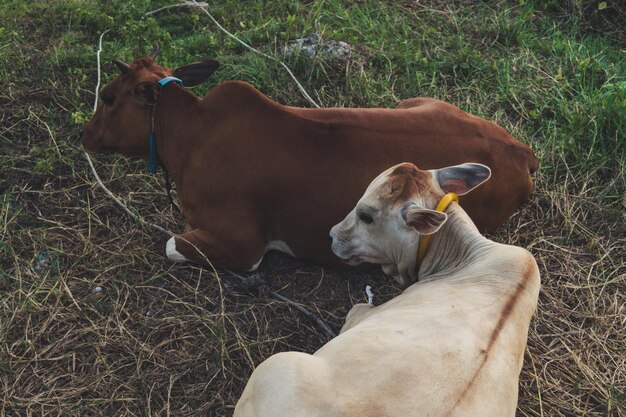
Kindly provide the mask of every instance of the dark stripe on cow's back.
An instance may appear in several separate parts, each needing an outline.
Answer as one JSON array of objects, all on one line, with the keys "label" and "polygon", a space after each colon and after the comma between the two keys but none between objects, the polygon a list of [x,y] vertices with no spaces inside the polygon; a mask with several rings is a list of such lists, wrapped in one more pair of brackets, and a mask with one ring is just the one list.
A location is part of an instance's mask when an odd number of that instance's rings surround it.
[{"label": "dark stripe on cow's back", "polygon": [[466,398],[484,367],[497,340],[506,322],[511,315],[520,298],[521,295],[527,287],[527,284],[534,274],[535,268],[534,259],[529,254],[523,269],[521,280],[517,284],[513,292],[506,302],[502,310],[498,321],[491,334],[486,348],[481,351],[482,359],[481,363],[453,406],[445,416],[449,417],[462,402]]}]

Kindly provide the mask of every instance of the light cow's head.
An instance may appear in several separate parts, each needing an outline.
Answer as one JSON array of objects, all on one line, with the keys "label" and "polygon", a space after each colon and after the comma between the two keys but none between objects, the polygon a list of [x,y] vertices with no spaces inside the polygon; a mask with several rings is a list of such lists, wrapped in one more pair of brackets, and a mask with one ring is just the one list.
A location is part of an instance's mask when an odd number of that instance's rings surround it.
[{"label": "light cow's head", "polygon": [[113,61],[122,73],[104,87],[100,94],[101,102],[92,118],[85,126],[81,141],[84,148],[91,153],[106,151],[113,151],[132,157],[149,159],[149,134],[151,126],[152,109],[158,99],[162,88],[157,82],[164,77],[173,76],[182,80],[185,87],[193,87],[205,81],[219,66],[218,62],[210,60],[196,62],[173,70],[157,65],[154,60],[159,48],[155,48],[150,55],[135,60],[129,65],[118,60]]},{"label": "light cow's head", "polygon": [[474,162],[435,170],[423,171],[410,163],[402,163],[386,170],[372,181],[355,207],[343,221],[333,227],[330,232],[333,253],[350,265],[357,265],[363,262],[381,264],[384,272],[392,276],[403,286],[407,286],[417,280],[417,253],[420,236],[435,233],[447,220],[447,214],[433,210],[444,195],[450,191],[462,196],[489,179],[491,173],[488,167]]}]

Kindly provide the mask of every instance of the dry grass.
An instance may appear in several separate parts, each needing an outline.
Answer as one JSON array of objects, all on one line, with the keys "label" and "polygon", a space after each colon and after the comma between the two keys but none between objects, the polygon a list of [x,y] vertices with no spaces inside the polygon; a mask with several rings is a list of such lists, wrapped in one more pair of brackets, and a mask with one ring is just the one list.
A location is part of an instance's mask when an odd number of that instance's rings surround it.
[{"label": "dry grass", "polygon": [[[320,330],[288,306],[270,299],[234,296],[222,285],[228,274],[186,265],[172,265],[163,256],[166,236],[141,227],[112,204],[91,177],[69,120],[87,110],[91,98],[85,90],[93,86],[91,46],[84,46],[76,33],[95,22],[108,28],[112,23],[101,9],[85,2],[65,2],[49,15],[45,1],[29,12],[13,0],[16,23],[6,19],[5,37],[0,33],[0,147],[0,415],[16,416],[221,416],[230,414],[253,368],[273,353],[288,350],[313,352],[329,340]],[[606,79],[577,88],[575,70],[587,77],[595,64],[610,74],[621,67],[594,50],[607,47],[596,39],[586,39],[594,53],[591,63],[559,33],[546,35],[535,24],[546,17],[539,11],[524,20],[498,12],[455,22],[473,27],[480,22],[497,41],[481,48],[494,67],[480,67],[482,60],[470,62],[470,69],[454,66],[468,57],[455,57],[455,48],[472,57],[471,43],[445,32],[447,15],[410,4],[420,25],[430,22],[432,45],[384,48],[380,45],[411,38],[414,29],[397,23],[406,10],[369,11],[364,7],[350,9],[354,17],[340,15],[337,32],[360,33],[355,42],[367,44],[372,56],[367,59],[370,69],[390,67],[410,75],[343,76],[342,70],[327,66],[318,74],[303,64],[298,74],[307,75],[325,104],[352,105],[363,103],[381,105],[414,92],[445,98],[500,123],[536,148],[544,167],[537,175],[537,189],[531,200],[492,239],[529,248],[538,261],[543,281],[537,314],[532,321],[520,387],[519,416],[626,416],[626,228],[623,197],[611,195],[625,185],[617,117],[594,98]],[[373,285],[378,304],[401,291],[377,270],[340,271],[307,264],[277,254],[269,256],[260,269],[273,289],[305,306],[338,331],[351,304],[365,300],[364,285]],[[98,156],[96,165],[106,185],[138,214],[170,230],[180,231],[182,219],[170,209],[159,179],[146,175],[146,164],[114,156]],[[245,77],[282,102],[302,99],[284,75],[224,43],[224,79]],[[578,133],[616,151],[611,163],[592,172],[584,167],[604,157],[590,158]],[[393,53],[400,50],[408,63],[421,62],[414,52],[420,48],[431,53],[420,71],[443,75],[432,82],[410,80],[416,71]],[[150,45],[160,32],[137,19],[117,28],[117,35],[148,32]],[[340,2],[327,2],[327,7],[315,12],[328,22],[336,22]],[[255,13],[266,6],[236,11],[253,14],[240,20],[260,26],[267,20]],[[259,31],[242,29],[256,45],[273,44]],[[239,18],[227,7],[219,17],[235,28]],[[517,49],[510,63],[507,52],[525,39],[513,36],[522,32],[529,46]],[[554,51],[535,57],[534,35],[541,47],[552,45]],[[55,35],[29,40],[39,27]],[[558,74],[562,66],[571,88],[550,74]],[[501,19],[501,33],[490,33],[492,20]],[[298,19],[318,21],[298,8]],[[481,80],[501,68],[503,77]],[[545,68],[538,72],[525,62],[526,53],[533,65]],[[132,38],[124,48],[140,48]],[[561,137],[577,138],[565,147]],[[197,45],[191,34],[187,50]],[[490,92],[491,84],[507,87]],[[401,31],[378,33],[377,28]],[[561,56],[572,49],[571,58]]]},{"label": "dry grass", "polygon": [[540,176],[534,199],[495,236],[494,240],[527,247],[535,256],[542,274],[542,288],[537,312],[530,329],[525,364],[521,377],[519,415],[538,416],[625,416],[626,368],[626,301],[624,296],[626,288],[626,236],[617,214],[608,212],[583,195],[573,195],[558,185],[548,184]]},{"label": "dry grass", "polygon": [[[162,256],[166,237],[140,228],[115,209],[83,170],[57,178],[27,178],[2,205],[2,240],[9,243],[3,254],[0,367],[3,396],[2,414],[10,415],[229,415],[255,365],[274,353],[286,350],[313,352],[328,340],[316,327],[286,305],[263,298],[235,297],[223,289],[223,275],[189,265],[172,265]],[[626,388],[625,263],[626,240],[618,214],[606,210],[584,194],[572,195],[562,185],[551,184],[540,175],[534,198],[493,239],[527,247],[535,254],[544,279],[537,316],[533,319],[521,382],[519,416],[625,416],[624,393]],[[378,271],[334,271],[275,255],[268,258],[261,270],[276,291],[303,304],[338,331],[351,304],[364,299],[363,288],[370,283],[382,301],[400,291]],[[139,173],[144,165],[110,157],[100,169],[110,188],[127,196],[127,203],[159,224],[175,229],[181,222],[167,206],[167,201],[155,179]],[[81,155],[68,144],[61,147],[61,154]]]},{"label": "dry grass", "polygon": [[[2,364],[3,412],[7,414],[58,415],[169,415],[222,415],[233,407],[254,365],[275,352],[290,349],[313,352],[328,340],[311,324],[282,303],[261,299],[224,295],[220,275],[192,266],[170,265],[162,255],[165,238],[140,229],[111,209],[111,204],[89,179],[69,177],[41,185],[41,190],[24,187],[13,202],[3,205],[3,218],[7,219],[2,237],[11,243],[2,265],[8,273],[2,284]],[[357,273],[333,272],[272,255],[261,271],[272,280],[272,287],[301,302],[337,330],[352,302],[347,294],[361,292],[368,277]],[[157,200],[157,205],[166,207],[166,201],[149,176],[113,180],[110,184],[116,190],[124,182],[137,189],[151,189],[149,193],[133,196],[135,209],[145,212],[157,212],[150,200]],[[153,220],[172,226],[176,222],[169,211],[154,216]],[[373,279],[381,288],[388,284],[375,273]],[[115,160],[108,168],[129,163]]]}]

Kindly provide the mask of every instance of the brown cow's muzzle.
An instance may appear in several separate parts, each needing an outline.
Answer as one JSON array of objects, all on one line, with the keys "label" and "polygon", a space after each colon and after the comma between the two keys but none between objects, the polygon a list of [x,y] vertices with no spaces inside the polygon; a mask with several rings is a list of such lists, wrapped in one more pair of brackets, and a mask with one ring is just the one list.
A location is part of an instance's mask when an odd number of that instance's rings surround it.
[{"label": "brown cow's muzzle", "polygon": [[98,153],[102,150],[102,146],[97,145],[101,141],[95,140],[93,136],[89,136],[88,133],[83,130],[81,133],[81,143],[85,151],[90,154],[94,154]]},{"label": "brown cow's muzzle", "polygon": [[91,154],[95,152],[93,152],[91,151],[86,144],[85,135],[85,131],[84,129],[80,129],[78,133],[78,138],[85,151]]}]

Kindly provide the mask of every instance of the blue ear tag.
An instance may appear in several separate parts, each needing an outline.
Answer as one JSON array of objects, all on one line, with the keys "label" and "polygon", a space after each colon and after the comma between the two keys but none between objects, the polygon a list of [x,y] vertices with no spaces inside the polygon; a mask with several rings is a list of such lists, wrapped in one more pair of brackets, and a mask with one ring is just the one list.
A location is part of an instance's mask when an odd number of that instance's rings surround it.
[{"label": "blue ear tag", "polygon": [[171,82],[175,82],[181,86],[184,86],[182,80],[181,80],[178,78],[171,76],[167,76],[169,77],[165,77],[158,81],[158,83],[162,86],[164,86]]},{"label": "blue ear tag", "polygon": [[[155,174],[157,171],[158,160],[158,156],[156,146],[156,141],[155,134],[153,130],[151,130],[149,136],[149,143],[150,173]],[[171,82],[174,82],[178,84],[182,87],[184,87],[183,83],[181,79],[174,77],[171,76],[160,79],[158,82],[162,87],[165,86]]]}]

